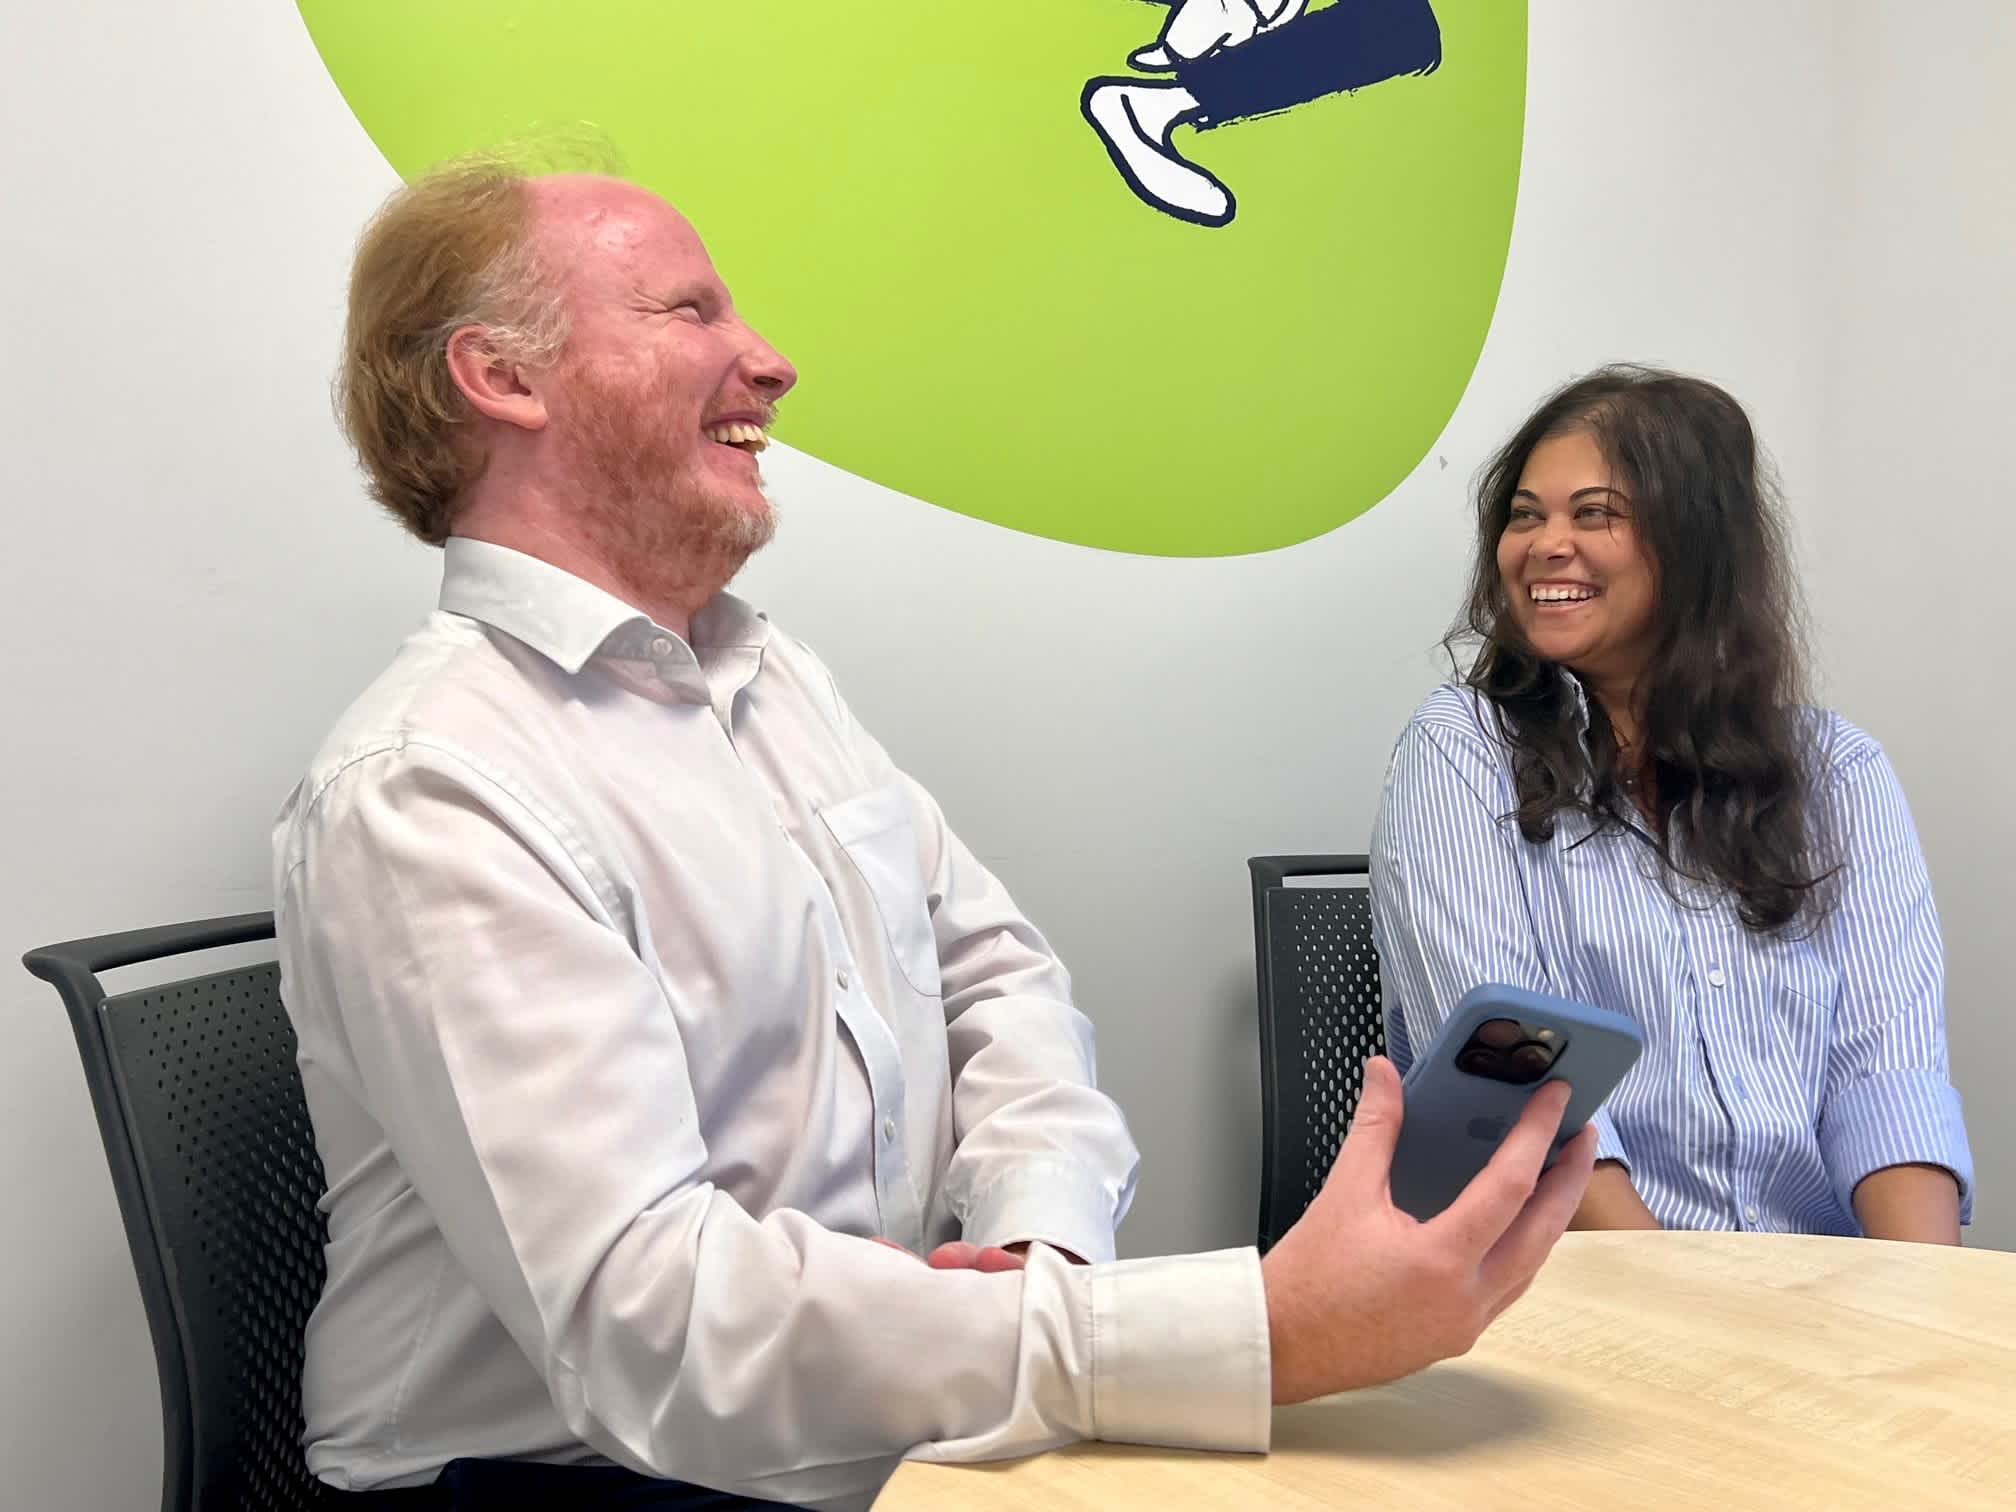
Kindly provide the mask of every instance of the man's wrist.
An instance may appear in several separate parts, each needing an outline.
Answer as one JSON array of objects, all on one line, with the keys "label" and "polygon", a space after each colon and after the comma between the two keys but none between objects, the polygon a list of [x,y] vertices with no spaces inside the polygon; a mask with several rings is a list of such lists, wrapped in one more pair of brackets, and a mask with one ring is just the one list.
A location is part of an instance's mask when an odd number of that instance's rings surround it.
[{"label": "man's wrist", "polygon": [[1099,1178],[1066,1161],[1027,1163],[1005,1169],[955,1207],[964,1239],[976,1244],[1013,1248],[1037,1241],[1091,1263],[1115,1259],[1115,1209],[1110,1190]]},{"label": "man's wrist", "polygon": [[1025,1257],[1032,1243],[1043,1243],[1070,1263],[1077,1265],[1085,1265],[1090,1263],[1086,1258],[1063,1246],[1040,1240],[1016,1240],[999,1247],[1012,1254]]}]

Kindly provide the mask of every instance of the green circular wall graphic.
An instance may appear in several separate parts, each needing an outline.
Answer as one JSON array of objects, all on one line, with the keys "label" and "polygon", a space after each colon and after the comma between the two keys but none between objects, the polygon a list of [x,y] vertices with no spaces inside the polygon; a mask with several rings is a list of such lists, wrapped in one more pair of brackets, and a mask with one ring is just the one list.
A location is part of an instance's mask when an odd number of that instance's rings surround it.
[{"label": "green circular wall graphic", "polygon": [[828,462],[948,509],[1065,542],[1159,555],[1221,555],[1275,549],[1331,530],[1385,497],[1431,447],[1467,384],[1496,302],[1514,213],[1524,113],[1526,7],[1522,0],[1015,0],[705,0],[299,0],[314,42],[355,114],[399,173],[555,122],[592,122],[612,139],[632,175],[694,219],[744,312],[801,370],[777,434]]}]

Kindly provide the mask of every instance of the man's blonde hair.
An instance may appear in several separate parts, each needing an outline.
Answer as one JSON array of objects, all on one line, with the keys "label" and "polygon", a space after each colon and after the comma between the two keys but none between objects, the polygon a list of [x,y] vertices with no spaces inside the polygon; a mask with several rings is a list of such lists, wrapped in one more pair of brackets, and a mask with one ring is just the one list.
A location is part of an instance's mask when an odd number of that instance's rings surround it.
[{"label": "man's blonde hair", "polygon": [[[480,474],[486,458],[465,434],[471,411],[448,369],[448,342],[458,328],[481,327],[489,353],[499,362],[537,367],[552,364],[566,343],[567,315],[556,281],[542,265],[534,243],[527,180],[544,168],[525,150],[500,149],[440,163],[394,193],[365,228],[353,264],[342,359],[334,390],[339,417],[366,474],[371,494],[416,537],[436,546],[447,539],[461,494]],[[604,146],[579,164],[589,171],[612,171],[615,155]]]}]

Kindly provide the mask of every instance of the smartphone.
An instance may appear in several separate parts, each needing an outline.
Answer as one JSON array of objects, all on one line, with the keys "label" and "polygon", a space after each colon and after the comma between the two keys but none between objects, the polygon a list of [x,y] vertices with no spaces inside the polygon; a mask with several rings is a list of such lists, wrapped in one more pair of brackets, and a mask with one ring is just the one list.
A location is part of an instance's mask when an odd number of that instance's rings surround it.
[{"label": "smartphone", "polygon": [[1403,1078],[1404,1116],[1392,1166],[1391,1189],[1394,1205],[1424,1221],[1446,1209],[1488,1162],[1538,1087],[1557,1079],[1569,1081],[1573,1090],[1547,1161],[1583,1128],[1638,1058],[1644,1041],[1636,1023],[1621,1014],[1546,994],[1499,984],[1484,984],[1466,994]]}]

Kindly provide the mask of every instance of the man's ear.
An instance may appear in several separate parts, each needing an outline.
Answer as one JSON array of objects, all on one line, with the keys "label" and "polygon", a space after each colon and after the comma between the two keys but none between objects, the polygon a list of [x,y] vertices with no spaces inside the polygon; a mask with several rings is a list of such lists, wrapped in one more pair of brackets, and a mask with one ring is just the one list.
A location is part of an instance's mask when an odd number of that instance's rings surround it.
[{"label": "man's ear", "polygon": [[491,345],[489,331],[484,326],[470,325],[455,329],[447,343],[447,360],[451,377],[471,407],[480,415],[528,430],[543,429],[549,418],[543,397],[528,382],[520,365],[502,360]]}]

